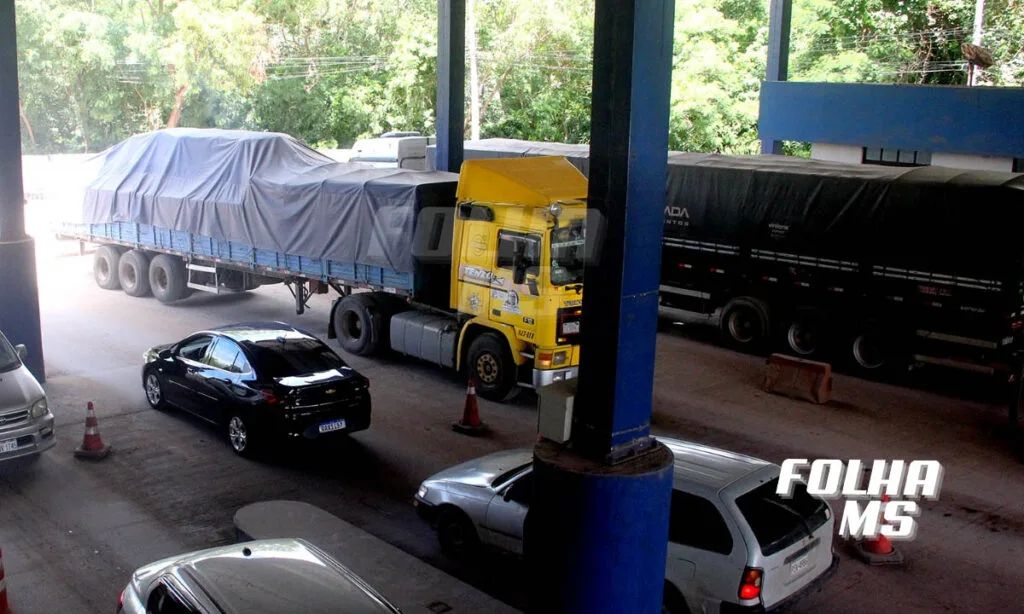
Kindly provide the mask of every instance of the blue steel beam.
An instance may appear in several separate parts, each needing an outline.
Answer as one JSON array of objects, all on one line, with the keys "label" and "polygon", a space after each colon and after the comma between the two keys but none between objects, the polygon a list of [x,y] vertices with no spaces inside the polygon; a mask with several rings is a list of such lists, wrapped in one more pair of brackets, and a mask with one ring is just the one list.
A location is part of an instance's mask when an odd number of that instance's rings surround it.
[{"label": "blue steel beam", "polygon": [[[788,81],[788,65],[790,45],[791,17],[792,13],[792,0],[771,0],[769,13],[768,54],[766,76],[766,81]],[[762,153],[782,154],[782,142],[777,140],[767,140],[762,137]]]},{"label": "blue steel beam", "polygon": [[459,172],[463,159],[465,121],[464,117],[465,81],[465,0],[438,0],[438,39],[436,125],[437,131],[436,154],[436,169],[442,171]]},{"label": "blue steel beam", "polygon": [[45,381],[35,262],[34,241],[26,235],[24,225],[24,196],[23,192],[18,97],[17,56],[14,1],[0,0],[0,289],[0,328],[13,344],[26,344],[28,352],[27,366],[40,381]]},{"label": "blue steel beam", "polygon": [[674,4],[673,0],[638,0],[634,2],[598,2],[595,28],[593,93],[588,208],[602,220],[603,236],[588,233],[588,253],[594,255],[586,266],[581,328],[581,363],[572,439],[574,448],[593,458],[617,456],[648,445],[651,410],[665,194]]},{"label": "blue steel beam", "polygon": [[[672,452],[650,437],[650,426],[666,172],[674,0],[596,0],[587,252],[593,256],[586,264],[581,347],[581,367],[570,448],[542,440],[534,449],[535,497],[525,520],[524,548],[532,578],[533,611],[577,614],[654,614],[661,611],[672,484]],[[599,228],[590,224],[596,213],[603,220]]]}]

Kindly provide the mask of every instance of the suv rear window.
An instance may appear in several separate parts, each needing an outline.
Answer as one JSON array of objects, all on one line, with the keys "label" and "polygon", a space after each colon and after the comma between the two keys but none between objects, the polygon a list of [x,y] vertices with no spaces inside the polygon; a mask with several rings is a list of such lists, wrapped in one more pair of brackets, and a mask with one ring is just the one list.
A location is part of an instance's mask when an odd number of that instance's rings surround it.
[{"label": "suv rear window", "polygon": [[256,369],[261,376],[277,378],[307,375],[342,368],[346,366],[343,360],[322,342],[312,339],[281,339],[246,343]]},{"label": "suv rear window", "polygon": [[763,555],[769,556],[795,543],[804,537],[809,535],[827,521],[827,507],[825,502],[808,494],[804,484],[796,483],[792,498],[783,498],[776,493],[778,482],[776,478],[737,498],[735,502],[757,539]]}]

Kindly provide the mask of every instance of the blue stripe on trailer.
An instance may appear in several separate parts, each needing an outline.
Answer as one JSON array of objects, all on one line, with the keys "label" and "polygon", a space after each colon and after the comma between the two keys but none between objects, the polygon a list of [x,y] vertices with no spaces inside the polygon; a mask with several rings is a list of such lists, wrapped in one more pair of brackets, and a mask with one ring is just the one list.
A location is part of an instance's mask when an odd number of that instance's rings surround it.
[{"label": "blue stripe on trailer", "polygon": [[110,241],[181,253],[189,258],[212,259],[247,267],[258,272],[267,272],[324,281],[336,280],[342,283],[369,285],[410,293],[414,288],[414,275],[371,265],[321,259],[252,247],[247,244],[158,227],[127,222],[115,222],[103,224],[62,224],[61,233],[98,242]]}]

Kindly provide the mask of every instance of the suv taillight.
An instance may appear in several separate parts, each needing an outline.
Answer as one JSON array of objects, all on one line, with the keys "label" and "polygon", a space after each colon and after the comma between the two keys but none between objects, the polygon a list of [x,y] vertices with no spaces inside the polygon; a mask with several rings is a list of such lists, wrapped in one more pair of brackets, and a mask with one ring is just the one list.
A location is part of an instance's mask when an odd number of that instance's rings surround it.
[{"label": "suv taillight", "polygon": [[739,598],[742,600],[756,599],[760,596],[762,583],[762,569],[749,568],[745,568],[738,594]]}]

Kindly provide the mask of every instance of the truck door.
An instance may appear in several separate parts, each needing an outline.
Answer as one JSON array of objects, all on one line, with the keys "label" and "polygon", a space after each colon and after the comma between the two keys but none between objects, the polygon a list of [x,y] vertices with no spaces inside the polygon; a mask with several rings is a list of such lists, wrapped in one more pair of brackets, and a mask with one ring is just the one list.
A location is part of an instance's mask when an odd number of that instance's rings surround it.
[{"label": "truck door", "polygon": [[[511,325],[516,329],[517,336],[525,341],[534,341],[536,329],[536,317],[540,295],[541,251],[542,239],[540,235],[502,229],[498,230],[495,268],[490,299],[490,319]],[[520,284],[515,284],[515,270],[518,265],[525,274]]]}]

